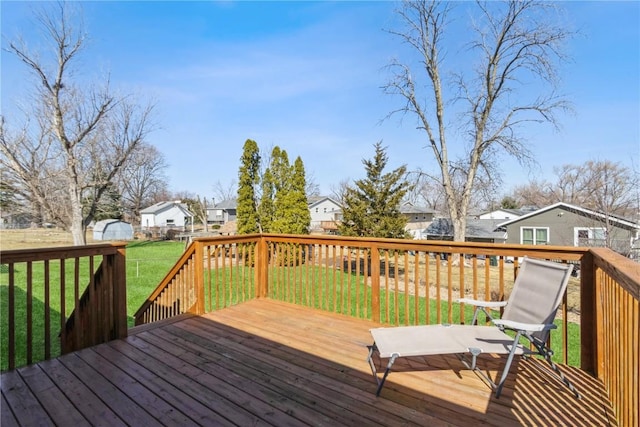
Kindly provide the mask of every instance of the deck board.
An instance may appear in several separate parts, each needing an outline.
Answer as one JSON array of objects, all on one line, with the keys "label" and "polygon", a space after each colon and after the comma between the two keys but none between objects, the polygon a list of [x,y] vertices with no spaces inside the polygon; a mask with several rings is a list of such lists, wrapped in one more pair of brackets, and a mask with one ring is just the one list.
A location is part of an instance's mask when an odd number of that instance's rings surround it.
[{"label": "deck board", "polygon": [[[496,400],[491,390],[476,374],[464,369],[455,356],[440,356],[404,358],[397,361],[379,398],[375,396],[376,384],[366,363],[367,345],[371,344],[369,329],[380,325],[371,322],[265,299],[252,301],[201,316],[187,316],[131,330],[128,338],[114,341],[4,373],[1,377],[2,401],[1,426],[22,425],[239,425],[299,426],[304,425],[460,426],[481,424],[492,425],[549,425],[596,426],[615,425],[612,410],[601,384],[581,370],[563,366],[563,370],[585,397],[579,401],[560,383],[540,371],[541,361],[521,360],[515,363],[500,398]],[[505,360],[501,357],[483,355],[481,364],[493,378]]]}]

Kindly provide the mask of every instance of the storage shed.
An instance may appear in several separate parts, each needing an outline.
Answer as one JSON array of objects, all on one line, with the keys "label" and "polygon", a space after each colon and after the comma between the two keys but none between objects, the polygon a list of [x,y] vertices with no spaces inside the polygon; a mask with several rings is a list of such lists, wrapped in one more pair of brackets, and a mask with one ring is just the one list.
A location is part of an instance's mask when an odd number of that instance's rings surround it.
[{"label": "storage shed", "polygon": [[102,220],[96,223],[93,229],[93,236],[94,240],[133,240],[133,228],[131,224],[117,219],[108,219],[106,220]]}]

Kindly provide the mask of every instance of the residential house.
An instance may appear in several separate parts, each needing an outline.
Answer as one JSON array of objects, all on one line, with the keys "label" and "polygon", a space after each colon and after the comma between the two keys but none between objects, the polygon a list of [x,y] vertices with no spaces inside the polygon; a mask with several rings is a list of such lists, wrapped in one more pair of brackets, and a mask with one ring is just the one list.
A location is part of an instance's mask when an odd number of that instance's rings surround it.
[{"label": "residential house", "polygon": [[608,215],[588,209],[561,202],[534,211],[517,218],[500,223],[499,227],[505,228],[507,232],[507,243],[514,243],[538,245],[587,246],[606,246],[626,256],[630,255],[632,246],[640,236],[640,225],[630,220],[612,215]]},{"label": "residential house", "polygon": [[187,206],[179,201],[166,201],[157,203],[140,211],[141,215],[141,229],[147,229],[157,227],[165,227],[170,228],[179,227],[183,227],[188,224],[193,224],[193,219],[194,215],[188,210]]},{"label": "residential house", "polygon": [[415,206],[410,203],[405,203],[400,206],[400,211],[407,219],[407,223],[404,229],[412,235],[414,239],[426,239],[426,238],[423,232],[431,223],[436,215],[436,211],[428,208]]},{"label": "residential house", "polygon": [[[506,232],[498,227],[502,220],[496,219],[480,219],[468,218],[465,231],[466,234],[465,241],[470,242],[505,243],[507,237]],[[447,218],[436,218],[426,229],[422,231],[423,238],[427,240],[453,240],[454,231],[452,221]]]},{"label": "residential house", "polygon": [[207,208],[207,221],[209,225],[223,225],[231,221],[235,221],[237,214],[237,199],[229,199],[221,202],[217,204],[211,208]]},{"label": "residential house", "polygon": [[330,197],[322,196],[308,198],[308,203],[311,219],[309,228],[311,232],[319,232],[333,234],[337,233],[338,224],[342,217],[342,208],[340,204]]},{"label": "residential house", "polygon": [[488,212],[483,213],[477,216],[478,219],[497,219],[508,220],[517,218],[533,211],[536,208],[516,209],[510,209],[501,208]]}]

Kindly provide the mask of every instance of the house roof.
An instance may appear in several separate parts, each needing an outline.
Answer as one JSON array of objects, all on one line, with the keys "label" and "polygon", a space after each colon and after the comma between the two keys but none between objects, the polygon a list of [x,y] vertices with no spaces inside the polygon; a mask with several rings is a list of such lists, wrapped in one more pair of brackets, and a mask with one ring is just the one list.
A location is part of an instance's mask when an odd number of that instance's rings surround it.
[{"label": "house roof", "polygon": [[227,199],[222,201],[218,203],[213,207],[216,209],[236,209],[237,207],[237,199],[233,198],[235,199]]},{"label": "house roof", "polygon": [[131,224],[127,222],[121,220],[115,219],[104,219],[106,220],[102,220],[95,223],[93,229],[98,232],[103,231],[108,227],[108,225],[116,223],[125,224],[131,228]]},{"label": "house roof", "polygon": [[[466,232],[466,237],[479,238],[505,239],[505,232],[499,229],[499,223],[503,220],[489,219],[467,219]],[[423,231],[427,236],[452,237],[454,233],[453,225],[450,219],[446,218],[437,218]]]},{"label": "house roof", "polygon": [[327,200],[333,203],[337,206],[341,208],[341,207],[340,203],[339,203],[332,198],[327,196],[315,196],[317,197],[308,198],[308,207],[311,208],[320,203]]},{"label": "house roof", "polygon": [[429,208],[410,205],[411,204],[405,204],[401,206],[400,207],[400,212],[404,214],[426,213],[436,214],[435,210]]},{"label": "house roof", "polygon": [[188,216],[194,216],[188,209],[186,205],[180,202],[172,201],[162,201],[164,202],[159,202],[140,211],[141,214],[157,214],[161,212],[175,207],[181,210]]},{"label": "house roof", "polygon": [[521,216],[531,212],[531,209],[515,209],[500,208],[490,211],[484,212],[480,215],[485,215],[494,213],[498,212],[502,212],[517,216]]},{"label": "house roof", "polygon": [[640,224],[635,223],[632,221],[616,215],[606,215],[600,212],[599,212],[562,202],[559,202],[548,206],[528,213],[520,217],[502,222],[497,226],[504,227],[512,224],[554,209],[562,209],[583,215],[601,220],[609,219],[611,221],[623,226],[631,228],[640,229]]}]

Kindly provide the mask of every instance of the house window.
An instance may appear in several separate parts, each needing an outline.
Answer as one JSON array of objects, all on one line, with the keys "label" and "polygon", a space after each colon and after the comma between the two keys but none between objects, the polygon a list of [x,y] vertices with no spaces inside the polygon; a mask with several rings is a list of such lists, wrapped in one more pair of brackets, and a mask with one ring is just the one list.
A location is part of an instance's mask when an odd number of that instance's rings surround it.
[{"label": "house window", "polygon": [[549,230],[548,228],[528,227],[521,227],[521,244],[538,245],[544,245],[548,244],[549,240],[548,238]]},{"label": "house window", "polygon": [[166,224],[167,226],[171,225],[174,225],[175,221],[174,223],[174,219],[168,219],[166,220]]},{"label": "house window", "polygon": [[316,206],[315,211],[317,214],[319,209],[317,207]]},{"label": "house window", "polygon": [[327,210],[327,209],[325,206],[324,211],[325,214]]},{"label": "house window", "polygon": [[599,227],[574,227],[574,246],[591,246],[602,247],[606,246],[606,229]]}]

